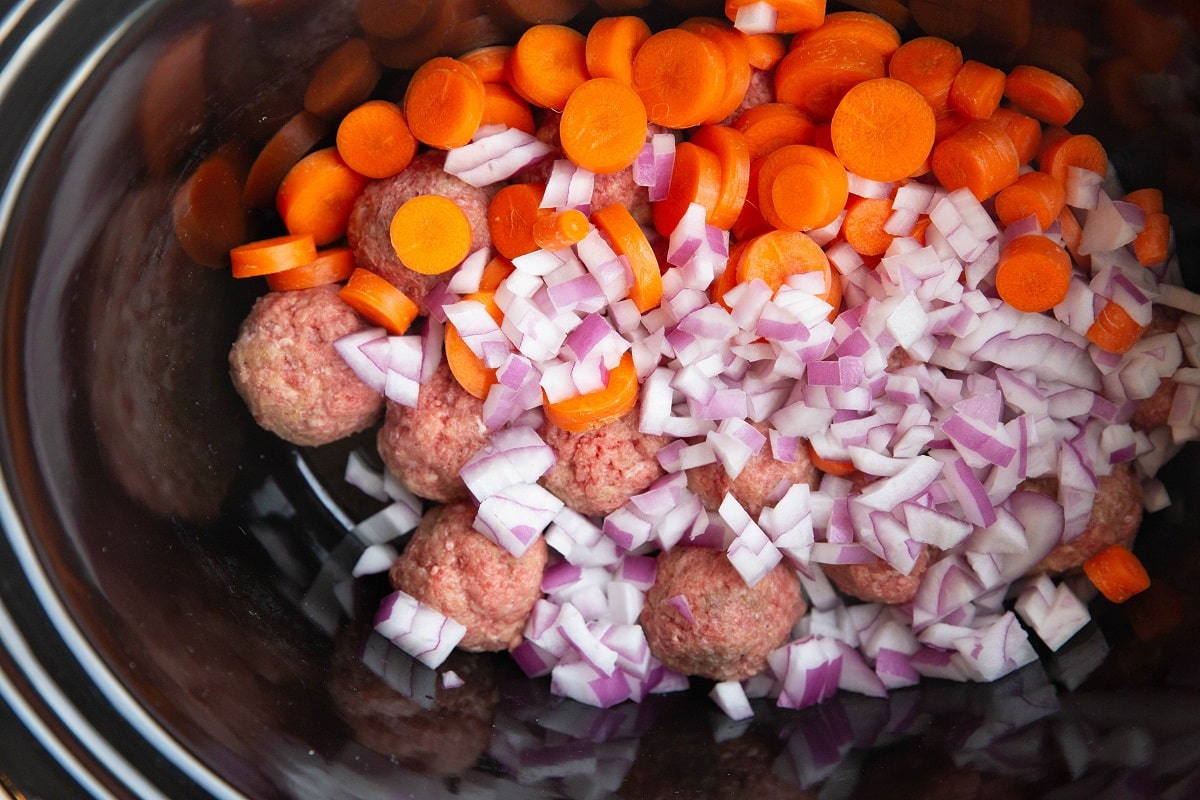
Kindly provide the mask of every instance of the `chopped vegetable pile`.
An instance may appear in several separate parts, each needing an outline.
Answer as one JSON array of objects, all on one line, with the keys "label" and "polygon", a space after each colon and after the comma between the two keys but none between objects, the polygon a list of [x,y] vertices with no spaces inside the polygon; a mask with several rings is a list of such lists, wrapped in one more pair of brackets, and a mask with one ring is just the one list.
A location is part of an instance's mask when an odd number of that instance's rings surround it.
[{"label": "chopped vegetable pile", "polygon": [[[824,0],[727,1],[727,20],[696,18],[659,31],[632,15],[602,18],[584,32],[561,24],[533,24],[515,42],[422,61],[398,103],[374,95],[381,69],[364,41],[347,42],[320,67],[309,94],[337,130],[327,145],[307,110],[282,128],[238,179],[247,202],[271,198],[283,229],[228,250],[234,277],[264,277],[272,294],[332,286],[364,324],[329,344],[394,415],[413,413],[442,363],[477,405],[482,442],[454,477],[475,506],[472,528],[514,559],[545,558],[541,583],[527,599],[514,640],[496,640],[530,676],[550,675],[553,691],[599,707],[687,686],[689,673],[714,680],[713,700],[733,718],[749,717],[754,696],[801,708],[843,689],[878,696],[928,677],[991,681],[1037,658],[1031,637],[1056,650],[1085,625],[1094,592],[1120,603],[1150,583],[1130,546],[1142,512],[1169,504],[1157,469],[1200,430],[1200,297],[1183,288],[1161,191],[1123,188],[1099,139],[1069,130],[1085,99],[1067,78],[1028,64],[1005,70],[965,58],[956,44],[932,35],[905,40],[890,22],[861,10],[826,13]],[[436,588],[395,585],[402,543],[439,497],[417,497],[402,474],[380,474],[353,458],[346,478],[389,505],[356,531],[367,546],[358,573],[392,571],[396,590],[380,607],[376,630],[434,669],[475,624],[448,614]],[[578,443],[632,419],[632,432],[609,449],[653,441],[652,475],[603,514],[581,508],[549,482],[562,451],[546,431]],[[403,284],[376,270],[354,219],[372,186],[404,183],[427,153],[439,153],[437,175],[465,192],[418,190],[389,210],[385,246],[409,275]],[[220,150],[201,165],[183,192],[223,170],[236,172],[236,158]],[[704,574],[676,575],[687,548],[707,548]],[[472,188],[486,196],[486,232],[466,199]],[[715,498],[699,489],[717,475]]]}]

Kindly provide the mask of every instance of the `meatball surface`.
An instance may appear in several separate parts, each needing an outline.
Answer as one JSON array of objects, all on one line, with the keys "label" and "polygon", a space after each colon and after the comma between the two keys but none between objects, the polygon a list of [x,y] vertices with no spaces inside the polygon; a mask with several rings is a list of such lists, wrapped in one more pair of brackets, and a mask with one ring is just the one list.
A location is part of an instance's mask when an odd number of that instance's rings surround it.
[{"label": "meatball surface", "polygon": [[421,497],[441,502],[467,499],[470,495],[459,473],[462,467],[487,441],[488,432],[482,420],[482,401],[465,391],[453,376],[444,359],[428,381],[420,387],[416,408],[387,401],[384,423],[377,436],[378,451],[386,466],[408,490]]},{"label": "meatball surface", "polygon": [[[671,669],[720,681],[745,679],[764,670],[768,653],[787,642],[791,630],[806,609],[798,578],[791,568],[781,563],[753,587],[748,586],[729,560],[725,552],[710,548],[679,546],[659,556],[656,575],[640,619],[652,653]],[[684,597],[691,615],[690,622],[671,598]]]},{"label": "meatball surface", "polygon": [[338,297],[338,286],[332,285],[297,291],[270,292],[258,299],[242,324],[229,354],[230,374],[235,387],[259,425],[295,445],[314,446],[330,443],[371,426],[379,419],[384,407],[384,398],[360,380],[332,346],[342,336],[366,328],[369,324]]},{"label": "meatball surface", "polygon": [[541,595],[541,582],[548,551],[543,539],[539,536],[521,557],[517,558],[471,528],[477,509],[468,501],[436,507],[427,512],[399,558],[388,573],[392,586],[435,608],[466,627],[466,633],[458,648],[476,652],[506,650],[520,643],[527,618],[535,602]]},{"label": "meatball surface", "polygon": [[[805,484],[815,490],[820,483],[821,473],[809,460],[807,448],[800,448],[796,462],[783,462],[774,458],[769,444],[764,444],[757,454],[751,457],[736,479],[731,479],[721,463],[716,462],[688,470],[688,485],[690,490],[698,496],[706,510],[717,511],[727,492],[731,493],[751,516],[755,517],[770,503],[772,494],[782,481],[791,484]],[[768,429],[761,423],[754,423],[755,427],[766,436]]]},{"label": "meatball surface", "polygon": [[[1131,547],[1141,522],[1143,503],[1142,487],[1131,465],[1127,463],[1114,467],[1111,473],[1098,479],[1099,486],[1086,528],[1081,534],[1056,546],[1031,572],[1058,574],[1077,568],[1086,560],[1112,544],[1120,544]],[[1031,481],[1027,487],[1054,496],[1057,492],[1057,482],[1052,480]]]},{"label": "meatball surface", "polygon": [[549,422],[544,423],[539,431],[543,439],[555,452],[555,463],[539,482],[572,509],[584,515],[604,515],[616,510],[633,496],[645,490],[665,472],[655,457],[658,450],[668,442],[667,437],[644,434],[638,430],[638,413],[636,409],[617,420],[596,430],[583,433],[569,432]]},{"label": "meatball surface", "polygon": [[915,598],[922,576],[931,561],[930,547],[924,544],[912,570],[906,576],[881,558],[862,564],[821,564],[822,569],[826,576],[843,592],[862,601],[894,605],[906,603]]}]

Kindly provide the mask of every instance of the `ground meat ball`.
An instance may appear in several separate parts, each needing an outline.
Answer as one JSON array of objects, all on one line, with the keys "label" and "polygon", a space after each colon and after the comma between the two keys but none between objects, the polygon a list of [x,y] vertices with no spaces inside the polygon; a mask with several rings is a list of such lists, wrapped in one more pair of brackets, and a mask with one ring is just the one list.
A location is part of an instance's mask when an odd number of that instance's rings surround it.
[{"label": "ground meat ball", "polygon": [[774,71],[754,69],[751,74],[750,81],[742,100],[738,107],[723,124],[727,124],[749,109],[764,104],[776,102],[774,78]]},{"label": "ground meat ball", "polygon": [[915,596],[922,577],[931,560],[930,547],[923,546],[912,570],[907,576],[885,561],[877,558],[865,564],[823,564],[822,568],[826,576],[843,592],[862,601],[896,605],[910,602]]},{"label": "ground meat ball", "polygon": [[390,225],[395,212],[402,204],[415,197],[428,194],[443,196],[455,201],[466,214],[472,229],[472,251],[490,245],[487,218],[488,205],[498,187],[476,188],[443,171],[445,153],[441,151],[428,151],[417,156],[405,170],[394,177],[369,183],[354,205],[348,224],[347,239],[354,252],[356,265],[376,272],[394,284],[421,306],[428,291],[442,277],[423,275],[404,267],[395,253],[390,236]]},{"label": "ground meat ball", "polygon": [[443,359],[427,383],[421,385],[415,409],[388,401],[384,423],[377,436],[377,447],[384,463],[406,488],[419,496],[441,502],[467,499],[470,495],[459,474],[462,465],[487,442],[488,432],[481,418],[482,401],[466,392],[456,380]]},{"label": "ground meat ball", "polygon": [[[770,505],[771,496],[780,483],[805,484],[814,490],[818,486],[821,474],[809,460],[806,448],[800,448],[797,461],[790,463],[775,460],[768,443],[749,460],[736,479],[731,479],[721,463],[717,462],[688,470],[688,488],[699,497],[705,508],[711,511],[719,507],[727,492],[732,494],[751,516],[757,517],[764,507]],[[766,436],[767,428],[763,425],[755,424],[756,428]]]},{"label": "ground meat ball", "polygon": [[[1143,498],[1141,485],[1131,466],[1123,463],[1114,468],[1112,474],[1098,478],[1099,489],[1085,531],[1069,541],[1058,545],[1030,572],[1058,574],[1079,567],[1088,558],[1114,543],[1131,547],[1141,521]],[[1057,494],[1057,481],[1050,479],[1040,479],[1035,481],[1028,481],[1021,487],[1052,496]]]},{"label": "ground meat ball", "polygon": [[542,438],[555,452],[556,462],[539,482],[574,511],[587,515],[604,515],[616,510],[633,496],[643,491],[665,473],[656,458],[657,451],[669,442],[666,437],[644,434],[638,430],[638,413],[636,409],[617,420],[596,430],[584,433],[569,432],[546,421],[540,431]]},{"label": "ground meat ball", "polygon": [[1130,419],[1130,424],[1135,430],[1148,431],[1168,423],[1170,410],[1174,402],[1177,383],[1170,377],[1161,380],[1155,392],[1149,397],[1139,401]]},{"label": "ground meat ball", "polygon": [[[806,609],[796,572],[782,563],[753,587],[749,587],[722,550],[698,547],[677,547],[658,557],[657,572],[640,619],[652,653],[671,669],[720,681],[745,679],[765,669],[767,654],[787,641],[789,633]],[[694,621],[689,622],[676,606],[667,601],[683,595]]]},{"label": "ground meat ball", "polygon": [[541,580],[547,557],[547,548],[543,538],[537,538],[521,557],[517,558],[471,528],[477,511],[473,503],[461,502],[437,507],[427,512],[389,574],[392,586],[435,608],[466,627],[466,634],[458,646],[464,650],[476,652],[507,650],[520,643],[527,618],[535,602],[541,595]]},{"label": "ground meat ball", "polygon": [[272,292],[260,297],[243,323],[229,355],[230,372],[234,384],[259,425],[295,445],[314,446],[333,442],[376,423],[385,405],[382,396],[362,382],[334,349],[333,343],[342,336],[363,329],[368,324],[338,297],[338,287],[330,285],[300,291]]}]

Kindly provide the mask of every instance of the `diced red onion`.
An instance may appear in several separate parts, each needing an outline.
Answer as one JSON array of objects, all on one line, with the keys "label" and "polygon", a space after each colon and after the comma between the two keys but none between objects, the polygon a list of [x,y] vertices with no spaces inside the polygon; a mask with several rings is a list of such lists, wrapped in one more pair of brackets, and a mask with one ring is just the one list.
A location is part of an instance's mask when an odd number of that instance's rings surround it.
[{"label": "diced red onion", "polygon": [[1119,206],[1106,193],[1102,192],[1098,195],[1096,208],[1088,212],[1082,226],[1082,236],[1077,251],[1083,256],[1117,249],[1133,241],[1142,226],[1142,221],[1127,209],[1132,205],[1126,203]]},{"label": "diced red onion", "polygon": [[465,635],[466,630],[464,626],[404,592],[396,591],[384,598],[375,616],[373,628],[411,656],[432,669],[440,665]]},{"label": "diced red onion", "polygon": [[1099,196],[1102,192],[1104,180],[1102,176],[1090,169],[1072,165],[1067,167],[1064,181],[1065,197],[1065,204],[1070,207],[1086,210],[1094,210],[1100,202]]},{"label": "diced red onion", "polygon": [[778,12],[775,6],[765,0],[760,0],[738,7],[735,14],[734,27],[745,34],[772,33],[776,30]]},{"label": "diced red onion", "polygon": [[519,558],[554,518],[563,505],[562,501],[537,484],[516,484],[483,499],[480,503],[473,527],[496,544]]},{"label": "diced red onion", "polygon": [[388,571],[399,556],[397,549],[391,545],[385,543],[369,545],[362,553],[353,566],[351,574],[356,578],[368,575],[378,574]]}]

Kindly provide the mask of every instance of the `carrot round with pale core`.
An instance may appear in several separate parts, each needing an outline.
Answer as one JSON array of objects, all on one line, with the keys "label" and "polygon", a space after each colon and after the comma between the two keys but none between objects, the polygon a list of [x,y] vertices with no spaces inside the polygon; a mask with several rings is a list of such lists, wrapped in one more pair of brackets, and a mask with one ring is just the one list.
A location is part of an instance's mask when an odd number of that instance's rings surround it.
[{"label": "carrot round with pale core", "polygon": [[462,146],[470,142],[482,119],[485,103],[485,92],[483,83],[472,69],[454,59],[442,56],[429,59],[414,72],[406,89],[403,102],[404,115],[414,136],[421,142],[438,149],[450,149]]},{"label": "carrot round with pale core", "polygon": [[404,292],[379,275],[366,269],[356,267],[346,283],[338,292],[340,298],[370,323],[384,328],[393,335],[401,335],[405,333],[419,314],[419,308]]},{"label": "carrot round with pale core", "polygon": [[619,419],[636,406],[639,394],[639,384],[632,356],[627,350],[618,364],[609,371],[607,384],[603,389],[553,402],[544,402],[543,409],[547,420],[558,427],[571,432],[582,433],[595,430]]},{"label": "carrot round with pale core", "polygon": [[276,208],[289,233],[310,233],[318,246],[328,244],[344,236],[354,203],[367,185],[368,179],[348,166],[334,147],[328,147],[313,152],[301,159],[285,176],[276,195]]},{"label": "carrot round with pale core", "polygon": [[831,121],[830,133],[834,151],[849,171],[869,179],[886,182],[896,181],[913,175],[930,155],[934,145],[936,123],[933,110],[919,91],[903,81],[892,78],[875,78],[858,84],[850,89],[836,106]]},{"label": "carrot round with pale core", "polygon": [[1011,239],[1001,250],[995,278],[997,293],[1007,304],[1020,311],[1036,313],[1049,310],[1066,298],[1072,274],[1072,260],[1065,249],[1049,238],[1038,234],[1030,234]]},{"label": "carrot round with pale core", "polygon": [[416,272],[428,275],[442,274],[456,267],[469,254],[472,240],[471,224],[465,212],[451,199],[438,195],[420,195],[402,204],[395,213],[390,225],[390,239],[397,256],[403,265]]},{"label": "carrot round with pale core", "polygon": [[650,122],[681,130],[705,123],[719,107],[725,95],[725,57],[718,46],[705,37],[685,30],[673,28],[656,32],[642,44],[634,58],[632,66],[632,86],[642,99]]},{"label": "carrot round with pale core", "polygon": [[841,237],[859,254],[865,256],[880,256],[885,253],[895,237],[883,228],[892,214],[892,202],[890,198],[877,198],[855,197],[848,202],[840,231]]},{"label": "carrot round with pale core", "polygon": [[835,220],[847,203],[849,192],[849,182],[846,169],[833,153],[818,147],[807,145],[788,145],[774,151],[763,159],[757,171],[757,206],[764,219],[774,227],[794,231],[805,231],[823,227]]},{"label": "carrot round with pale core", "polygon": [[647,139],[647,113],[641,98],[629,85],[613,78],[593,78],[581,84],[572,92],[563,109],[559,129],[562,149],[574,164],[595,173],[602,174],[618,172],[634,163]]},{"label": "carrot round with pale core", "polygon": [[373,179],[384,179],[398,174],[406,168],[416,153],[417,143],[399,106],[386,100],[369,100],[346,114],[337,128],[336,145],[338,152],[349,167],[359,173]]}]

